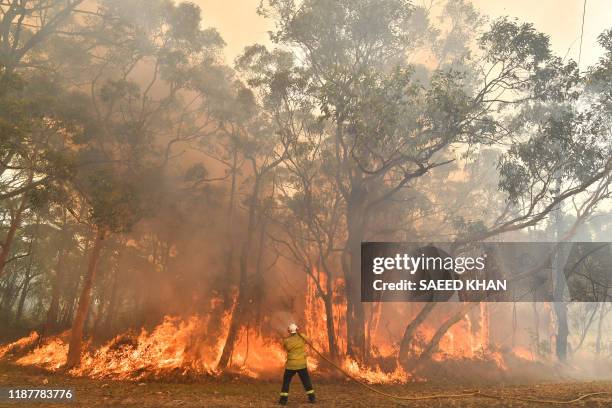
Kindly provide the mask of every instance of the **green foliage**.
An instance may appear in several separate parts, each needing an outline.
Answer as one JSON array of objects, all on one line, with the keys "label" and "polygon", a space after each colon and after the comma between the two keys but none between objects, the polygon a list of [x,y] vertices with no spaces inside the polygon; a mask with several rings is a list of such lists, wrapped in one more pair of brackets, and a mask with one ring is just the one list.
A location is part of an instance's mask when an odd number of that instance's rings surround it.
[{"label": "green foliage", "polygon": [[[416,8],[408,0],[359,0],[355,1],[319,0],[308,0],[297,6],[293,0],[274,0],[259,8],[262,14],[276,19],[277,31],[273,33],[272,40],[278,43],[286,43],[302,47],[306,52],[315,53],[321,57],[322,67],[335,65],[339,68],[346,63],[346,67],[363,58],[371,59],[372,63],[384,63],[388,58],[399,56],[409,47],[414,46],[415,32],[426,28],[426,20],[422,12],[416,12]],[[354,48],[353,45],[363,45],[365,48]]]},{"label": "green foliage", "polygon": [[512,65],[526,69],[532,69],[537,67],[551,57],[549,36],[537,31],[533,25],[534,24],[526,23],[519,24],[517,19],[512,20],[506,17],[494,21],[489,31],[482,35],[480,42],[481,49],[486,50],[487,60],[492,63],[496,63],[503,62],[508,65]]},{"label": "green foliage", "polygon": [[588,183],[606,171],[612,151],[612,145],[609,132],[610,116],[605,107],[610,98],[604,87],[594,84],[608,84],[612,78],[611,71],[605,71],[605,58],[584,77],[579,74],[576,64],[572,60],[565,65],[559,58],[554,57],[541,64],[531,77],[533,102],[521,105],[519,113],[512,119],[510,126],[525,137],[511,146],[500,161],[500,188],[508,194],[510,201],[515,202],[521,198],[541,194],[549,198],[558,193],[559,185],[566,186]]},{"label": "green foliage", "polygon": [[112,232],[125,232],[130,230],[133,225],[143,217],[146,213],[147,208],[136,185],[110,172],[100,172],[90,177],[88,192],[90,197],[90,215],[93,221],[97,226],[106,228]]}]

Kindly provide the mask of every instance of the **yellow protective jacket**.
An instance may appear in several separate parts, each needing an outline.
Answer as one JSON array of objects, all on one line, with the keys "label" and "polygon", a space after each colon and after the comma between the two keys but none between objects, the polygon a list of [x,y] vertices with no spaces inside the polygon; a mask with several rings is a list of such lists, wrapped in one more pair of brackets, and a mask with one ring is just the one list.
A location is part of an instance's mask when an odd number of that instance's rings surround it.
[{"label": "yellow protective jacket", "polygon": [[304,340],[297,334],[293,334],[283,340],[283,345],[287,353],[287,359],[285,368],[291,370],[298,370],[303,369],[307,367],[306,356],[306,350],[305,352],[306,344]]}]

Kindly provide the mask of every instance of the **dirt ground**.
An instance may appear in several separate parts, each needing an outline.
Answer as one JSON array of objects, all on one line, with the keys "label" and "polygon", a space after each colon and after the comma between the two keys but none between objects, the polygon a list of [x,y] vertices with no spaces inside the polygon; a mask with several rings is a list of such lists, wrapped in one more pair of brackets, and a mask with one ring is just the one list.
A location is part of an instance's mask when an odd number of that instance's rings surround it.
[{"label": "dirt ground", "polygon": [[[0,388],[18,387],[27,388],[72,388],[75,392],[75,401],[67,403],[0,403],[0,407],[116,407],[129,406],[142,408],[155,407],[272,407],[276,406],[280,384],[275,382],[262,382],[228,378],[203,380],[192,383],[138,382],[94,380],[47,373],[38,369],[17,367],[0,362]],[[420,396],[432,394],[453,394],[476,390],[495,396],[503,396],[504,399],[485,398],[481,396],[404,402],[385,399],[353,383],[323,381],[313,376],[318,400],[317,406],[330,407],[488,407],[574,406],[579,407],[612,407],[612,382],[582,382],[548,383],[524,385],[516,384],[511,385],[493,384],[485,386],[424,383],[388,386],[375,386],[380,390],[397,395]],[[557,400],[571,400],[581,395],[596,392],[605,392],[609,394],[591,397],[569,405],[528,402],[506,399],[508,396]],[[293,381],[289,406],[296,407],[309,407],[298,380]]]}]

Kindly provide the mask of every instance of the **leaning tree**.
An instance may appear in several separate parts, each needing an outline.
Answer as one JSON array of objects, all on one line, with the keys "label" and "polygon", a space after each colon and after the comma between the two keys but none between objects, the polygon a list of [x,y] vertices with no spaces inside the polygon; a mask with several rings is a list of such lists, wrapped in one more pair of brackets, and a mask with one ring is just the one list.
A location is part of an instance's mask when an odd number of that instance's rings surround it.
[{"label": "leaning tree", "polygon": [[[279,86],[284,78],[293,78],[291,91],[311,101],[312,113],[326,126],[327,136],[319,148],[328,149],[327,159],[337,189],[342,196],[346,234],[342,264],[347,290],[347,337],[349,354],[361,360],[366,359],[364,306],[360,301],[360,243],[366,238],[374,220],[400,193],[414,188],[436,168],[455,161],[454,147],[470,154],[468,147],[495,146],[506,152],[499,163],[500,189],[508,194],[507,206],[490,226],[479,220],[467,220],[458,239],[482,239],[537,224],[563,200],[584,192],[608,176],[610,168],[605,150],[577,130],[580,125],[565,126],[573,114],[557,109],[559,99],[573,99],[579,80],[574,63],[566,63],[551,54],[548,36],[536,31],[533,26],[504,18],[497,20],[478,38],[474,48],[449,62],[433,67],[415,63],[416,52],[431,33],[424,11],[404,0],[368,1],[313,0],[300,3],[281,1],[268,1],[259,11],[277,24],[271,38],[276,46],[292,56],[293,65],[285,68],[282,78],[272,73],[260,75],[270,89]],[[552,192],[560,168],[564,170],[558,192]],[[454,322],[450,320],[441,327],[440,337]],[[592,136],[601,142],[601,132]],[[262,55],[268,51],[259,46]]]}]

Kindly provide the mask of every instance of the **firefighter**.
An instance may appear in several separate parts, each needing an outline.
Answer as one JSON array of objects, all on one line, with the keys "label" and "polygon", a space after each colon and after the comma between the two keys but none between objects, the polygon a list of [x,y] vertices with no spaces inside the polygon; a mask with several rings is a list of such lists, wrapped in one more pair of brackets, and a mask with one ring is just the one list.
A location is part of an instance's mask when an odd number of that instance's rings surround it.
[{"label": "firefighter", "polygon": [[279,403],[282,405],[286,405],[288,401],[290,383],[294,375],[297,373],[301,381],[307,395],[310,403],[315,403],[315,395],[307,368],[305,347],[306,349],[306,341],[302,334],[298,332],[298,327],[295,323],[291,323],[288,327],[289,336],[283,339],[283,345],[287,353],[287,357]]}]

